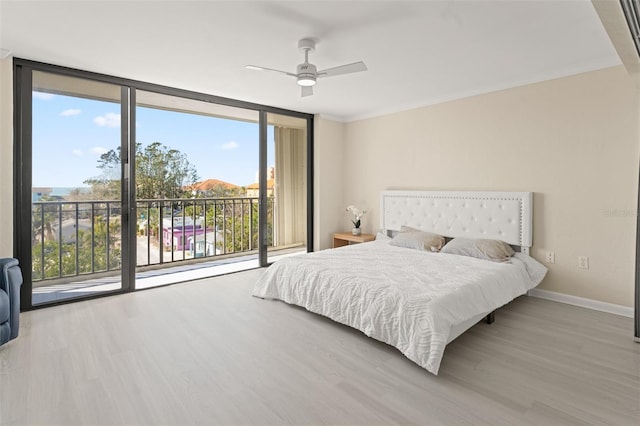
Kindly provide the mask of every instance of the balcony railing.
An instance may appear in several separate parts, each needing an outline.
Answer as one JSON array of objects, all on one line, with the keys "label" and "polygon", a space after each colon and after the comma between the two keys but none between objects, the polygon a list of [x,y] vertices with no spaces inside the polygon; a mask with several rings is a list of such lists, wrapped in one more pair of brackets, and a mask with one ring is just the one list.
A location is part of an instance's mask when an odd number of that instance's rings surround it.
[{"label": "balcony railing", "polygon": [[[151,267],[194,259],[208,260],[217,256],[248,253],[258,249],[258,198],[248,197],[230,198],[206,198],[137,200],[135,220],[137,225],[136,246],[136,263],[138,267]],[[32,279],[34,283],[87,275],[102,274],[120,270],[122,262],[122,238],[121,203],[117,201],[33,201],[32,216]],[[269,196],[267,206],[267,246],[273,241],[274,218],[273,199]]]}]

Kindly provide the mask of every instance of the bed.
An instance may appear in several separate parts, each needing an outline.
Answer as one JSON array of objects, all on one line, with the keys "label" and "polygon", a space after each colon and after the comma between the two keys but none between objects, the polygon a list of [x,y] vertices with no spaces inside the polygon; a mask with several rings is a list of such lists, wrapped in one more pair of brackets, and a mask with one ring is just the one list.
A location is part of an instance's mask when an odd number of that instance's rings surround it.
[{"label": "bed", "polygon": [[[265,299],[275,299],[303,307],[310,311],[358,329],[368,336],[394,346],[408,358],[437,376],[446,345],[480,320],[539,284],[547,272],[546,268],[528,255],[532,242],[532,194],[527,192],[384,191],[381,195],[380,213],[381,229],[375,241],[285,258],[271,265],[261,276],[254,287],[253,296]],[[430,234],[444,235],[446,244],[492,241],[514,249],[511,255],[499,261],[457,254],[455,250],[431,251],[426,244],[423,249],[408,248],[399,243],[404,236],[413,238]]]}]

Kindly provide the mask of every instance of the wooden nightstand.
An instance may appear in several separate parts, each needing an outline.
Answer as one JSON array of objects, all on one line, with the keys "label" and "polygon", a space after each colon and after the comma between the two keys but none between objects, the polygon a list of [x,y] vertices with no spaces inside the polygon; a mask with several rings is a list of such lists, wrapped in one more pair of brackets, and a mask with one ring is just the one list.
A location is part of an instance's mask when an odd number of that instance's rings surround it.
[{"label": "wooden nightstand", "polygon": [[344,233],[333,233],[333,247],[335,248],[345,246],[351,243],[362,243],[371,241],[375,240],[375,235],[369,234],[354,235],[349,232]]}]

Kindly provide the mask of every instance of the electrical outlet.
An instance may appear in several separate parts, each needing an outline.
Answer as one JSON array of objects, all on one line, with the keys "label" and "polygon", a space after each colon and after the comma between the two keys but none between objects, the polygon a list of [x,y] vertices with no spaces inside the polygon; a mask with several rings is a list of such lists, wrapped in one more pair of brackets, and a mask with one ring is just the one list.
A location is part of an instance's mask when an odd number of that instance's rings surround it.
[{"label": "electrical outlet", "polygon": [[578,259],[578,267],[582,269],[589,269],[589,258],[586,256],[579,256]]},{"label": "electrical outlet", "polygon": [[552,251],[546,251],[546,262],[550,264],[554,264],[555,262],[555,253]]}]

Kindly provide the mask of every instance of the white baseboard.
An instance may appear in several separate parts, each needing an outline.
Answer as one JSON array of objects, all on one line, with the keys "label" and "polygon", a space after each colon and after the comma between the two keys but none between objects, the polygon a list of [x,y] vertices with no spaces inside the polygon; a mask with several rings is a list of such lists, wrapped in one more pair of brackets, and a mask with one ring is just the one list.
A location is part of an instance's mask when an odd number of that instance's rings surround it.
[{"label": "white baseboard", "polygon": [[595,310],[631,318],[634,318],[634,309],[630,307],[579,297],[540,289],[532,289],[527,294],[531,296],[572,305]]}]

